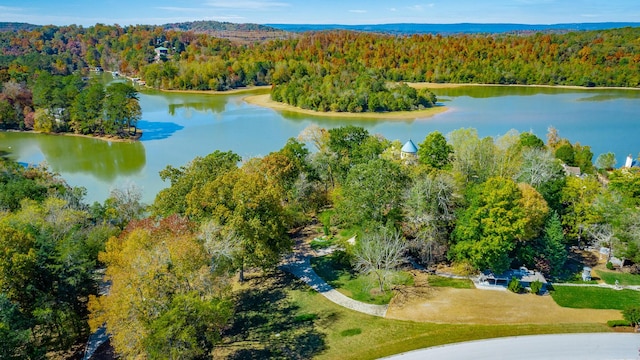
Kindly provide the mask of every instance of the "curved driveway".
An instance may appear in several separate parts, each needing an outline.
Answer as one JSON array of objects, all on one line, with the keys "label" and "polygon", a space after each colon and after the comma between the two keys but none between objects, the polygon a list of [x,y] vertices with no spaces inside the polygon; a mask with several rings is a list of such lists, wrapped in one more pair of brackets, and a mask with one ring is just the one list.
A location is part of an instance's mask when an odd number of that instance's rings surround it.
[{"label": "curved driveway", "polygon": [[502,338],[468,342],[435,347],[399,354],[384,359],[389,360],[416,360],[421,359],[456,360],[468,359],[481,360],[516,359],[523,360],[535,359],[556,360],[605,360],[640,359],[640,334],[626,333],[591,333],[587,334],[569,334],[525,336]]}]

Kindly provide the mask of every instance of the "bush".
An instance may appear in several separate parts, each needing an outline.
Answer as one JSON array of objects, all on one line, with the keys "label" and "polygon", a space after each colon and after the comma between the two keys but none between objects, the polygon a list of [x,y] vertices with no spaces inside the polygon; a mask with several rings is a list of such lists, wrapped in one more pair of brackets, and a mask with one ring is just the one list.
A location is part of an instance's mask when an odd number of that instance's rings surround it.
[{"label": "bush", "polygon": [[315,320],[317,318],[317,314],[311,313],[305,313],[296,316],[293,321],[296,323],[311,321]]},{"label": "bush", "polygon": [[634,306],[626,308],[623,312],[622,311],[623,318],[627,321],[633,326],[637,326],[640,322],[640,306]]},{"label": "bush", "polygon": [[629,322],[630,321],[623,320],[610,320],[606,322],[609,327],[628,327],[633,325]]},{"label": "bush", "polygon": [[508,290],[509,290],[515,293],[521,293],[523,290],[523,288],[519,281],[516,277],[512,277],[508,285]]},{"label": "bush", "polygon": [[531,282],[530,286],[531,290],[532,293],[537,295],[540,294],[541,291],[543,286],[542,282],[538,280],[534,280],[536,281]]},{"label": "bush", "polygon": [[340,335],[344,337],[353,336],[358,335],[362,333],[362,330],[359,328],[351,328],[353,329],[348,329],[341,332]]},{"label": "bush", "polygon": [[609,270],[614,270],[614,266],[613,265],[610,261],[606,263],[606,268]]}]

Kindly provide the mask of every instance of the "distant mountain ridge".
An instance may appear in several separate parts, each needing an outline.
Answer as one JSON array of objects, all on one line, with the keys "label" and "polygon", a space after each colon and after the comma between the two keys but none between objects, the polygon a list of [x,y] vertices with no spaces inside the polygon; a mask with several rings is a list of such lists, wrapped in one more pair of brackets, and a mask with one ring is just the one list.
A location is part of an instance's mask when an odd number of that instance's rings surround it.
[{"label": "distant mountain ridge", "polygon": [[164,29],[169,30],[171,29],[185,31],[203,32],[203,33],[215,31],[248,31],[271,32],[282,32],[283,30],[264,25],[249,23],[236,23],[212,21],[191,21],[193,22],[170,23],[161,25]]},{"label": "distant mountain ridge", "polygon": [[39,27],[41,27],[39,25],[35,25],[26,23],[8,22],[0,22],[0,32],[11,31],[18,31],[23,30],[30,31]]},{"label": "distant mountain ridge", "polygon": [[532,24],[498,23],[472,23],[438,24],[402,23],[386,24],[356,25],[324,24],[264,24],[271,27],[294,33],[310,31],[341,30],[346,30],[395,34],[422,34],[426,33],[437,34],[482,33],[500,33],[523,32],[554,31],[571,31],[602,30],[627,27],[640,27],[640,22],[602,22],[598,23],[574,23],[552,24]]}]

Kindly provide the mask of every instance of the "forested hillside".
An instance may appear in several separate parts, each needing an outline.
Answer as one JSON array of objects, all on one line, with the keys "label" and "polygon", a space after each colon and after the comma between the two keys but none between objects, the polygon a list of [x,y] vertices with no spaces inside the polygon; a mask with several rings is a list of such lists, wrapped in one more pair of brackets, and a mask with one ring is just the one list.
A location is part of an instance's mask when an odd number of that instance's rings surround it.
[{"label": "forested hillside", "polygon": [[[152,87],[174,89],[222,90],[249,85],[279,84],[308,73],[336,74],[345,71],[368,72],[390,81],[411,81],[516,84],[532,84],[637,87],[640,83],[639,28],[576,32],[564,34],[534,34],[530,36],[506,35],[475,35],[439,36],[430,35],[396,36],[340,31],[334,32],[304,33],[300,38],[241,45],[204,34],[172,30],[151,26],[132,26],[126,27],[98,25],[87,28],[74,26],[60,27],[46,26],[33,31],[7,32],[0,34],[0,77],[4,83],[10,78],[22,81],[37,68],[63,74],[96,66],[140,76]],[[165,61],[157,62],[154,50],[158,45],[170,49]]]}]

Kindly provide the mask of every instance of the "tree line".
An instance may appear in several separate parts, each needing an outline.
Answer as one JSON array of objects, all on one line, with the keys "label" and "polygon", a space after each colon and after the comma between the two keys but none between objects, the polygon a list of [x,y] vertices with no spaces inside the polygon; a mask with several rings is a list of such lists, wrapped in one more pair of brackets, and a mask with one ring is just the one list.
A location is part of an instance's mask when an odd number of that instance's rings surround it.
[{"label": "tree line", "polygon": [[[0,81],[5,82],[12,78],[21,84],[34,69],[42,69],[54,74],[66,74],[97,66],[144,78],[150,87],[166,89],[222,90],[251,85],[278,84],[295,73],[298,66],[317,66],[329,74],[338,74],[351,64],[376,72],[387,81],[454,83],[525,84],[637,87],[640,83],[640,60],[637,41],[639,28],[571,32],[564,34],[511,34],[453,35],[449,36],[431,35],[396,36],[342,31],[310,32],[291,39],[279,39],[250,44],[238,44],[230,41],[188,31],[166,30],[159,26],[138,25],[125,27],[98,24],[87,28],[76,26],[45,26],[29,31],[5,32],[0,34]],[[170,50],[166,61],[156,62],[154,48],[162,45]]]},{"label": "tree line", "polygon": [[44,132],[72,132],[78,134],[103,136],[105,135],[126,138],[137,135],[137,122],[142,117],[137,90],[129,84],[117,82],[106,85],[98,79],[83,78],[79,75],[52,75],[45,71],[37,71],[31,75],[26,83],[19,83],[14,80],[10,80],[2,84],[2,91],[0,95],[0,129],[29,130]]}]

